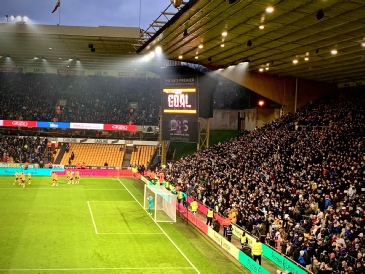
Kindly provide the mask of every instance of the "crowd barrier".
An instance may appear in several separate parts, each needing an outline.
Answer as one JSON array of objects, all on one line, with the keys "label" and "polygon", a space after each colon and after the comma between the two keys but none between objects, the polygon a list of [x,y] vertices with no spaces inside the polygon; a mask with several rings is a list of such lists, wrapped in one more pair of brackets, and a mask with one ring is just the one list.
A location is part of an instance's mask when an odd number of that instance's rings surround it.
[{"label": "crowd barrier", "polygon": [[[204,233],[211,238],[224,249],[226,250],[243,265],[253,273],[269,273],[269,272],[256,263],[243,252],[229,242],[224,238],[209,227],[203,222],[185,209],[181,204],[177,204],[177,210],[183,214],[187,215],[190,222],[200,229]],[[263,256],[285,271],[295,274],[308,274],[308,271],[293,261],[272,248],[265,244],[262,244],[263,248]],[[251,248],[256,241],[256,238],[247,231],[240,227],[232,223],[233,234],[239,238],[240,238],[244,231],[248,242],[248,244]],[[209,208],[198,201],[198,210],[201,214],[206,215]],[[214,212],[214,219],[218,220],[221,224],[224,218],[218,214]],[[152,183],[141,175],[140,179],[147,184]],[[187,198],[188,203],[191,203],[194,199],[189,195]]]},{"label": "crowd barrier", "polygon": [[[188,219],[189,223],[193,224],[197,228],[203,233],[210,238],[215,242],[222,248],[225,250],[245,267],[255,274],[269,274],[269,272],[251,259],[238,248],[224,238],[223,236],[216,232],[203,221],[197,217],[180,204],[176,203],[176,208],[180,213]],[[140,176],[140,180],[147,184],[153,184],[143,176]],[[198,203],[199,209],[206,212],[208,210],[202,204]],[[193,199],[190,197],[188,197],[188,201],[191,201]],[[218,214],[217,217],[222,219]]]},{"label": "crowd barrier", "polygon": [[[280,268],[288,272],[298,274],[307,274],[308,272],[300,266],[280,253],[265,244],[262,244],[263,248],[263,253],[262,255],[271,261],[275,264]],[[251,248],[256,241],[256,238],[249,233],[249,232],[244,230],[238,226],[232,223],[233,232],[233,236],[234,235],[240,238],[244,231],[249,245]],[[198,209],[202,214],[206,215],[208,208],[199,202],[198,203]],[[218,220],[221,224],[223,219],[220,215],[219,215],[215,213],[214,218]],[[188,201],[189,203],[194,199],[188,196]]]}]

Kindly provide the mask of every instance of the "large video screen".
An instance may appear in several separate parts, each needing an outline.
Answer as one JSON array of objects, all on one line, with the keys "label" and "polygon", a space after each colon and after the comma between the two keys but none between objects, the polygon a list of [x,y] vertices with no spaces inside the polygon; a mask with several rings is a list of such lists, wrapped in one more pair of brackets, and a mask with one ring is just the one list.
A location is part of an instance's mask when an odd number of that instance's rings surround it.
[{"label": "large video screen", "polygon": [[177,142],[198,142],[199,135],[198,120],[197,79],[195,76],[191,77],[187,76],[183,77],[179,76],[172,76],[162,79],[162,139]]}]

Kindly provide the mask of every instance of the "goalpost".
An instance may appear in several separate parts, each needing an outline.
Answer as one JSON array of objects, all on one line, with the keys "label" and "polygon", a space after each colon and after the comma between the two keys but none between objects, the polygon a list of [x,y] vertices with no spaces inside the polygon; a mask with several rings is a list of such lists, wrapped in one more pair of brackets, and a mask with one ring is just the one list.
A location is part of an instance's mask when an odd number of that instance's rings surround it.
[{"label": "goalpost", "polygon": [[147,212],[148,208],[148,200],[147,200],[150,194],[153,199],[152,215],[156,223],[157,222],[176,222],[176,198],[174,194],[164,188],[165,187],[159,186],[149,185],[145,184],[144,189],[144,208]]}]

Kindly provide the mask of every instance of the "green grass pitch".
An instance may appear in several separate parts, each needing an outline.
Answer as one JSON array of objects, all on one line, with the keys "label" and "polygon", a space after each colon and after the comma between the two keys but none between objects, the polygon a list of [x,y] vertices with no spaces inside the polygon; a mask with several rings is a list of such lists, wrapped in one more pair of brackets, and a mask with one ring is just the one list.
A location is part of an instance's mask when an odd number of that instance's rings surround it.
[{"label": "green grass pitch", "polygon": [[143,203],[143,183],[137,180],[128,178],[99,178],[89,177],[81,178],[81,185],[68,185],[65,178],[59,177],[59,187],[52,187],[50,177],[33,177],[31,186],[27,184],[25,188],[13,184],[14,177],[0,177],[0,273],[139,273],[185,273],[224,273],[250,273],[231,259],[196,230],[179,218],[177,223],[155,223],[142,207]]}]

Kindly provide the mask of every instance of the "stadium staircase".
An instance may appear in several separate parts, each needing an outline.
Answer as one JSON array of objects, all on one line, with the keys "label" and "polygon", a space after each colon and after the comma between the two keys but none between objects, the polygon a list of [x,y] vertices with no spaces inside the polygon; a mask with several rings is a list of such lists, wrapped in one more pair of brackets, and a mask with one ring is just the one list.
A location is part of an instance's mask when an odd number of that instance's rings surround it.
[{"label": "stadium staircase", "polygon": [[123,160],[122,167],[129,167],[130,165],[131,156],[133,151],[134,151],[134,147],[132,146],[126,146],[126,148],[124,158]]},{"label": "stadium staircase", "polygon": [[54,164],[60,164],[63,157],[65,153],[66,149],[66,147],[64,143],[57,151]]}]

